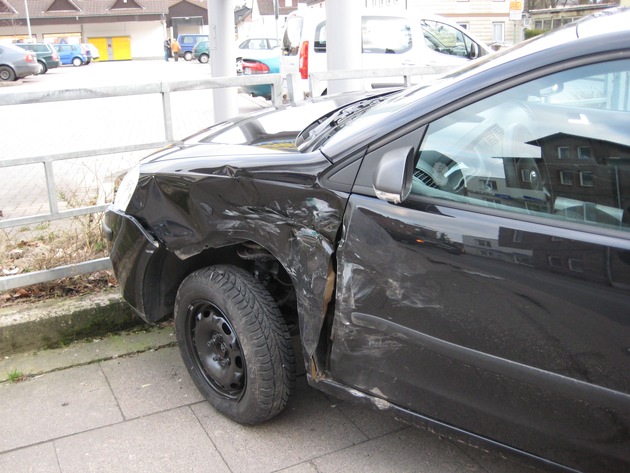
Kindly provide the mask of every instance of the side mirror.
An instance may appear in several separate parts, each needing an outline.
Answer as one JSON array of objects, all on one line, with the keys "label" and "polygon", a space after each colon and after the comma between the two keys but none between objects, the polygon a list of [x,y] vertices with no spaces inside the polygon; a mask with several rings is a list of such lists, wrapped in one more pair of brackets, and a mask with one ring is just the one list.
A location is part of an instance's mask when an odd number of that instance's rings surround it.
[{"label": "side mirror", "polygon": [[375,170],[373,177],[373,186],[376,196],[380,199],[396,204],[403,202],[408,196],[411,190],[415,160],[415,149],[411,147],[409,148],[399,148],[386,152],[381,159]]},{"label": "side mirror", "polygon": [[471,60],[474,59],[478,58],[479,56],[480,49],[478,44],[473,42],[472,44],[471,42],[471,49],[470,47],[469,57]]}]

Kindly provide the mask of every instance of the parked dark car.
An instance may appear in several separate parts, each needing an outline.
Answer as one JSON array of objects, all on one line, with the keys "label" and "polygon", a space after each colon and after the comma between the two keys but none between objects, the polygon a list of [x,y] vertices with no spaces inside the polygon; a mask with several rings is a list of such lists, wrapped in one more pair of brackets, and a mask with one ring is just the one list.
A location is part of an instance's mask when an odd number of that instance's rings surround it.
[{"label": "parked dark car", "polygon": [[14,81],[28,76],[37,74],[40,69],[35,53],[30,51],[26,51],[13,45],[5,44],[0,44],[0,81]]},{"label": "parked dark car", "polygon": [[86,50],[78,44],[53,44],[59,54],[62,64],[67,65],[71,64],[76,67],[89,64],[92,56],[88,57]]},{"label": "parked dark car", "polygon": [[179,56],[184,58],[187,62],[194,58],[193,57],[193,47],[201,41],[208,41],[208,36],[201,34],[181,34],[177,36],[177,40],[182,50],[179,52]]},{"label": "parked dark car", "polygon": [[61,61],[59,55],[53,45],[44,43],[17,43],[14,45],[23,49],[31,51],[35,53],[40,67],[39,74],[45,74],[50,69],[56,68],[61,65]]},{"label": "parked dark car", "polygon": [[[297,354],[303,357],[309,384],[328,393],[361,402],[437,432],[542,461],[546,467],[593,472],[630,472],[630,29],[630,10],[582,20],[493,56],[484,57],[427,86],[361,97],[331,96],[300,106],[265,112],[218,124],[151,156],[127,174],[105,219],[104,231],[112,243],[111,259],[124,297],[148,323],[174,315],[179,349],[193,380],[214,408],[240,423],[255,424],[280,414],[293,390]],[[298,354],[294,353],[291,336],[299,340]]]},{"label": "parked dark car", "polygon": [[201,40],[193,47],[192,52],[192,57],[202,63],[208,63],[210,59],[209,46],[209,40]]}]

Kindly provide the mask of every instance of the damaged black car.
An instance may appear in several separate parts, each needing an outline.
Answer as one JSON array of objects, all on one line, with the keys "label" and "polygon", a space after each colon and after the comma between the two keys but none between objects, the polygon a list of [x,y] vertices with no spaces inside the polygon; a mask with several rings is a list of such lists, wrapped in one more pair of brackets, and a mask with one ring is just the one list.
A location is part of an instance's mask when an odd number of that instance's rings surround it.
[{"label": "damaged black car", "polygon": [[263,422],[282,412],[292,392],[298,358],[304,360],[309,385],[337,396],[373,405],[411,423],[518,453],[568,471],[630,472],[630,29],[630,11],[622,10],[575,23],[491,57],[482,58],[431,84],[402,90],[327,97],[218,124],[149,157],[126,175],[106,216],[104,230],[111,242],[111,258],[124,298],[149,323],[174,315],[178,344],[187,369],[201,392],[216,409],[244,425]]}]

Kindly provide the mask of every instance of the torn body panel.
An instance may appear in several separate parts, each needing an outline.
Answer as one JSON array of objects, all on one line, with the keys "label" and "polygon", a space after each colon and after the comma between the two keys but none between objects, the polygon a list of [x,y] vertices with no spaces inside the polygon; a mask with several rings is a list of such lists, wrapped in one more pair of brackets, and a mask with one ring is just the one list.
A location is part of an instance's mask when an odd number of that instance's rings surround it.
[{"label": "torn body panel", "polygon": [[[193,258],[210,249],[216,250],[245,242],[254,242],[274,256],[286,270],[292,280],[297,297],[300,331],[305,352],[310,358],[317,347],[328,302],[331,298],[334,279],[332,268],[332,256],[347,196],[322,188],[318,183],[318,173],[331,164],[319,152],[306,155],[288,153],[272,162],[259,155],[255,160],[250,156],[245,155],[242,148],[216,159],[222,165],[211,167],[212,145],[203,145],[203,158],[191,160],[191,149],[186,149],[186,160],[176,160],[178,152],[171,153],[173,166],[161,158],[158,172],[141,176],[137,190],[131,202],[129,211],[150,228],[167,253],[172,253],[183,261]],[[245,170],[239,167],[239,161],[256,162]],[[277,171],[279,167],[292,169],[290,173]],[[144,168],[150,171],[153,164],[147,163]]]},{"label": "torn body panel", "polygon": [[[468,254],[462,243],[495,235],[513,235],[513,221],[476,215],[409,202],[406,209],[371,199],[352,195],[344,216],[343,233],[336,256],[338,272],[330,370],[333,380],[402,407],[488,437],[511,437],[515,427],[529,432],[528,450],[541,452],[552,442],[561,443],[575,457],[587,463],[595,455],[608,456],[605,444],[610,439],[627,442],[626,428],[630,423],[630,383],[624,374],[628,364],[623,349],[628,331],[626,314],[629,301],[627,292],[609,287],[596,273],[590,281],[570,281],[571,287],[582,286],[580,293],[567,289],[567,277],[542,264],[536,268],[517,266],[517,260]],[[540,241],[556,237],[557,249],[570,253],[576,247],[584,255],[602,255],[611,251],[585,239],[581,241],[563,240],[548,227],[530,225],[524,239],[535,252]],[[589,433],[580,437],[566,433],[579,431]],[[458,232],[466,227],[467,236]],[[507,246],[513,239],[503,238]]]}]

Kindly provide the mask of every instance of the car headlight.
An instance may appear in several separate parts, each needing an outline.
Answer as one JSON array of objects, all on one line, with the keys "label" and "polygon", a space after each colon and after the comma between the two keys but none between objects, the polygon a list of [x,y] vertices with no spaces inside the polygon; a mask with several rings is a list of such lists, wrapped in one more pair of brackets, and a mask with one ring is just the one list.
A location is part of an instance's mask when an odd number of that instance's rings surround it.
[{"label": "car headlight", "polygon": [[122,180],[117,190],[113,204],[114,209],[121,211],[125,211],[130,202],[139,180],[139,164],[129,170]]}]

